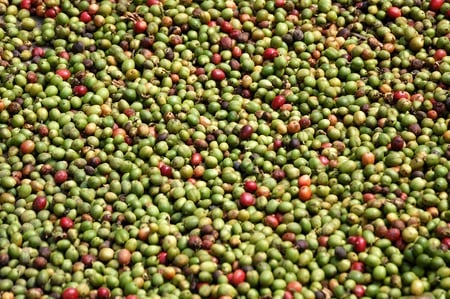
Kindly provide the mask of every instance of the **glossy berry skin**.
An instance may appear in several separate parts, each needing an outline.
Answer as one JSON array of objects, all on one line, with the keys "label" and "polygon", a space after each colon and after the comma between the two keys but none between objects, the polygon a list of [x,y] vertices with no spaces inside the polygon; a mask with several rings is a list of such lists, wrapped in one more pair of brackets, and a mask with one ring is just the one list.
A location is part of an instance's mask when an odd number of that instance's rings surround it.
[{"label": "glossy berry skin", "polygon": [[158,0],[147,0],[146,4],[149,6],[158,5],[160,4],[160,1]]},{"label": "glossy berry skin", "polygon": [[254,132],[253,128],[249,125],[245,125],[241,128],[239,136],[242,139],[249,139],[253,133]]},{"label": "glossy berry skin", "polygon": [[358,272],[363,272],[365,271],[365,267],[363,262],[353,262],[351,266],[351,270],[360,271]]},{"label": "glossy berry skin", "polygon": [[166,265],[168,261],[167,252],[163,251],[158,254],[158,259],[160,264],[165,265]]},{"label": "glossy berry skin", "polygon": [[286,98],[282,95],[277,95],[277,97],[276,95],[272,101],[271,106],[274,110],[277,110],[281,108],[286,102]]},{"label": "glossy berry skin", "polygon": [[139,20],[134,23],[134,31],[137,33],[144,33],[147,29],[147,23],[143,20]]},{"label": "glossy berry skin", "polygon": [[190,161],[193,166],[197,166],[201,164],[203,160],[203,158],[201,154],[197,152],[195,153],[193,153],[191,157]]},{"label": "glossy berry skin", "polygon": [[445,2],[445,0],[430,0],[429,7],[429,9],[435,12],[438,12],[441,8],[442,6]]},{"label": "glossy berry skin", "polygon": [[365,286],[358,284],[354,287],[353,292],[356,296],[358,298],[360,298],[364,296],[365,294],[365,290],[366,290]]},{"label": "glossy berry skin", "polygon": [[447,56],[447,53],[445,49],[437,49],[434,55],[434,59],[437,61],[441,61],[443,58]]},{"label": "glossy berry skin", "polygon": [[246,273],[241,269],[236,269],[231,276],[231,281],[230,281],[232,285],[236,286],[245,281],[246,277]]},{"label": "glossy berry skin", "polygon": [[80,21],[84,22],[82,23],[87,23],[91,21],[92,19],[91,15],[86,11],[83,11],[80,15],[79,17]]},{"label": "glossy berry skin", "polygon": [[55,71],[56,74],[60,76],[64,80],[68,80],[70,78],[71,74],[69,70],[67,69],[59,69]]},{"label": "glossy berry skin", "polygon": [[255,199],[255,198],[251,193],[245,192],[243,193],[242,193],[239,199],[239,202],[242,207],[248,207],[254,205],[256,200]]},{"label": "glossy berry skin", "polygon": [[387,9],[387,14],[391,19],[395,19],[402,16],[402,13],[400,8],[393,6],[392,6]]},{"label": "glossy berry skin", "polygon": [[38,196],[34,199],[33,204],[33,209],[36,211],[40,211],[46,208],[47,204],[47,200],[46,197],[42,196]]},{"label": "glossy berry skin", "polygon": [[221,81],[225,79],[226,77],[225,72],[222,70],[217,68],[213,70],[212,70],[211,74],[211,78],[216,81]]},{"label": "glossy berry skin", "polygon": [[263,58],[267,60],[272,60],[278,56],[279,56],[279,53],[277,49],[273,48],[268,48],[264,50],[263,54]]},{"label": "glossy berry skin", "polygon": [[276,215],[266,215],[264,219],[264,224],[267,226],[271,227],[272,229],[276,229],[280,223]]},{"label": "glossy berry skin", "polygon": [[284,0],[275,0],[275,6],[278,7],[284,7],[286,3],[286,1]]},{"label": "glossy berry skin", "polygon": [[111,294],[110,290],[106,287],[101,287],[97,290],[97,294],[96,298],[99,299],[109,299],[111,298]]},{"label": "glossy berry skin", "polygon": [[77,289],[73,287],[68,287],[63,291],[61,295],[61,299],[78,299],[79,297],[79,293]]},{"label": "glossy berry skin", "polygon": [[60,220],[60,226],[64,229],[62,230],[67,230],[73,227],[74,225],[73,220],[68,217],[62,217]]},{"label": "glossy berry skin", "polygon": [[366,241],[363,237],[357,237],[357,238],[354,245],[355,251],[359,253],[365,251],[367,246]]},{"label": "glossy berry skin", "polygon": [[233,27],[230,22],[226,21],[225,21],[220,25],[221,27],[221,31],[225,33],[231,33],[231,32],[233,29]]},{"label": "glossy berry skin", "polygon": [[84,96],[88,91],[87,87],[83,85],[78,85],[73,88],[73,94],[77,96]]},{"label": "glossy berry skin", "polygon": [[168,165],[164,164],[163,163],[160,167],[161,176],[162,175],[168,177],[172,177],[173,172],[172,171],[172,167]]},{"label": "glossy berry skin", "polygon": [[68,178],[68,174],[66,170],[58,170],[54,175],[54,177],[55,183],[59,185],[65,182]]},{"label": "glossy berry skin", "polygon": [[394,100],[399,101],[397,100],[404,99],[410,99],[410,94],[406,91],[395,91],[393,95],[394,96]]},{"label": "glossy berry skin", "polygon": [[22,0],[20,4],[20,8],[23,9],[29,10],[31,7],[31,0]]},{"label": "glossy berry skin", "polygon": [[257,190],[258,186],[256,182],[251,180],[248,180],[244,182],[244,187],[245,191],[252,193],[253,193]]}]

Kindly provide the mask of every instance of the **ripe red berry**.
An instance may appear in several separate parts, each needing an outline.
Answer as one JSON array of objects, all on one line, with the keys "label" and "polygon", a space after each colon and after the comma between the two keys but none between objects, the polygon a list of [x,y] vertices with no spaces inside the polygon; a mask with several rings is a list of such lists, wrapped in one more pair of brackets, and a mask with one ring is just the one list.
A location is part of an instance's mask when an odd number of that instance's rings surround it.
[{"label": "ripe red berry", "polygon": [[222,59],[221,55],[218,53],[213,53],[212,57],[211,58],[211,62],[216,65],[220,63]]},{"label": "ripe red berry", "polygon": [[172,167],[168,165],[164,164],[163,163],[160,167],[160,171],[162,175],[168,177],[172,177]]},{"label": "ripe red berry", "polygon": [[239,200],[240,205],[245,208],[250,206],[254,205],[256,200],[252,193],[247,192],[243,192],[240,197]]},{"label": "ripe red berry", "polygon": [[21,9],[25,9],[27,10],[31,9],[31,0],[22,0],[20,4]]},{"label": "ripe red berry", "polygon": [[256,182],[252,180],[246,180],[244,183],[244,187],[245,191],[252,193],[253,193],[257,190],[258,186]]},{"label": "ripe red berry", "polygon": [[200,153],[196,152],[197,153],[193,153],[190,160],[192,165],[195,166],[200,165],[202,163],[203,159],[202,155]]},{"label": "ripe red berry", "polygon": [[79,17],[80,21],[84,22],[82,23],[87,23],[91,21],[92,19],[91,15],[86,11],[83,11],[80,15]]},{"label": "ripe red berry", "polygon": [[241,128],[239,137],[242,139],[249,139],[253,133],[254,131],[253,127],[249,125],[245,125]]},{"label": "ripe red berry", "polygon": [[55,71],[56,74],[60,76],[63,80],[68,80],[70,78],[71,74],[71,72],[69,70],[64,68],[65,69],[59,69]]},{"label": "ripe red berry", "polygon": [[45,50],[41,47],[36,47],[32,49],[32,56],[36,56],[43,57],[45,54]]},{"label": "ripe red berry", "polygon": [[445,0],[430,0],[429,7],[429,9],[435,12],[438,12],[441,8],[442,6],[445,2]]},{"label": "ripe red berry", "polygon": [[64,183],[68,178],[68,174],[66,170],[58,170],[54,175],[54,177],[55,183],[59,185],[60,184]]},{"label": "ripe red berry", "polygon": [[67,230],[73,227],[74,225],[73,220],[68,217],[65,216],[60,219],[60,226],[64,229],[62,230]]},{"label": "ripe red berry", "polygon": [[351,270],[359,271],[360,272],[364,272],[365,268],[364,263],[362,262],[356,261],[358,262],[353,262],[351,265]]},{"label": "ripe red berry", "polygon": [[230,33],[233,29],[233,27],[230,22],[226,21],[222,21],[224,22],[219,26],[221,27],[221,31],[225,33]]},{"label": "ripe red berry", "polygon": [[393,6],[392,6],[387,9],[387,13],[388,17],[392,19],[397,19],[395,18],[401,17],[402,13],[400,8]]},{"label": "ripe red berry", "polygon": [[96,298],[99,299],[110,299],[111,297],[111,293],[109,289],[109,288],[102,286],[97,290],[97,294]]},{"label": "ripe red berry", "polygon": [[40,211],[46,208],[47,204],[47,200],[45,196],[38,196],[34,199],[33,204],[33,209],[36,211]]},{"label": "ripe red berry", "polygon": [[226,78],[226,74],[225,73],[222,69],[216,68],[211,72],[211,78],[216,81],[221,81],[225,79]]},{"label": "ripe red berry", "polygon": [[88,88],[86,86],[82,85],[78,85],[74,87],[73,88],[73,94],[76,96],[83,96],[88,92]]},{"label": "ripe red berry", "polygon": [[265,49],[263,54],[263,58],[267,60],[272,60],[278,56],[279,54],[278,50],[274,48],[269,48]]},{"label": "ripe red berry", "polygon": [[167,256],[168,256],[167,252],[163,251],[158,254],[158,259],[160,264],[165,265],[167,264],[168,260]]},{"label": "ripe red berry", "polygon": [[351,236],[350,236],[347,238],[347,242],[350,244],[354,245],[356,241],[358,236],[353,235]]},{"label": "ripe red berry", "polygon": [[435,51],[434,58],[436,61],[440,61],[445,57],[447,56],[447,53],[445,49],[438,49]]},{"label": "ripe red berry", "polygon": [[66,60],[69,60],[70,59],[70,55],[69,52],[65,51],[62,51],[58,53],[58,56]]},{"label": "ripe red berry", "polygon": [[354,247],[356,252],[362,252],[366,250],[366,245],[367,247],[366,241],[363,237],[359,236],[358,236],[355,241]]},{"label": "ripe red berry", "polygon": [[50,7],[52,8],[48,8],[45,12],[45,17],[50,18],[55,18],[57,16],[58,12],[57,8],[55,7]]},{"label": "ripe red berry", "polygon": [[146,4],[149,6],[158,5],[160,4],[160,1],[158,0],[147,0]]},{"label": "ripe red berry", "polygon": [[231,51],[232,51],[232,55],[234,58],[238,58],[241,57],[242,53],[242,49],[237,46],[234,46]]},{"label": "ripe red berry", "polygon": [[134,31],[137,33],[144,33],[146,31],[147,27],[147,23],[143,20],[139,20],[134,23]]},{"label": "ripe red berry", "polygon": [[78,290],[74,287],[68,287],[63,291],[61,295],[61,299],[77,299],[79,298],[79,294]]},{"label": "ripe red berry", "polygon": [[365,290],[366,290],[365,286],[358,284],[354,287],[353,292],[356,296],[358,298],[360,298],[364,296],[365,294]]},{"label": "ripe red berry", "polygon": [[276,110],[280,108],[286,103],[286,99],[285,96],[281,95],[276,95],[272,101],[271,106],[274,110]]},{"label": "ripe red berry", "polygon": [[273,214],[271,215],[269,215],[265,216],[264,220],[264,224],[272,228],[273,229],[277,228],[279,224],[279,221],[275,214],[274,216]]},{"label": "ripe red berry", "polygon": [[394,100],[399,101],[397,100],[404,99],[410,99],[410,94],[406,91],[395,91],[393,95],[394,96]]},{"label": "ripe red berry", "polygon": [[241,269],[236,269],[233,273],[233,274],[231,278],[231,283],[235,286],[236,286],[245,281],[246,277],[246,273]]},{"label": "ripe red berry", "polygon": [[284,7],[286,3],[286,1],[284,0],[275,0],[275,6],[279,8]]}]

